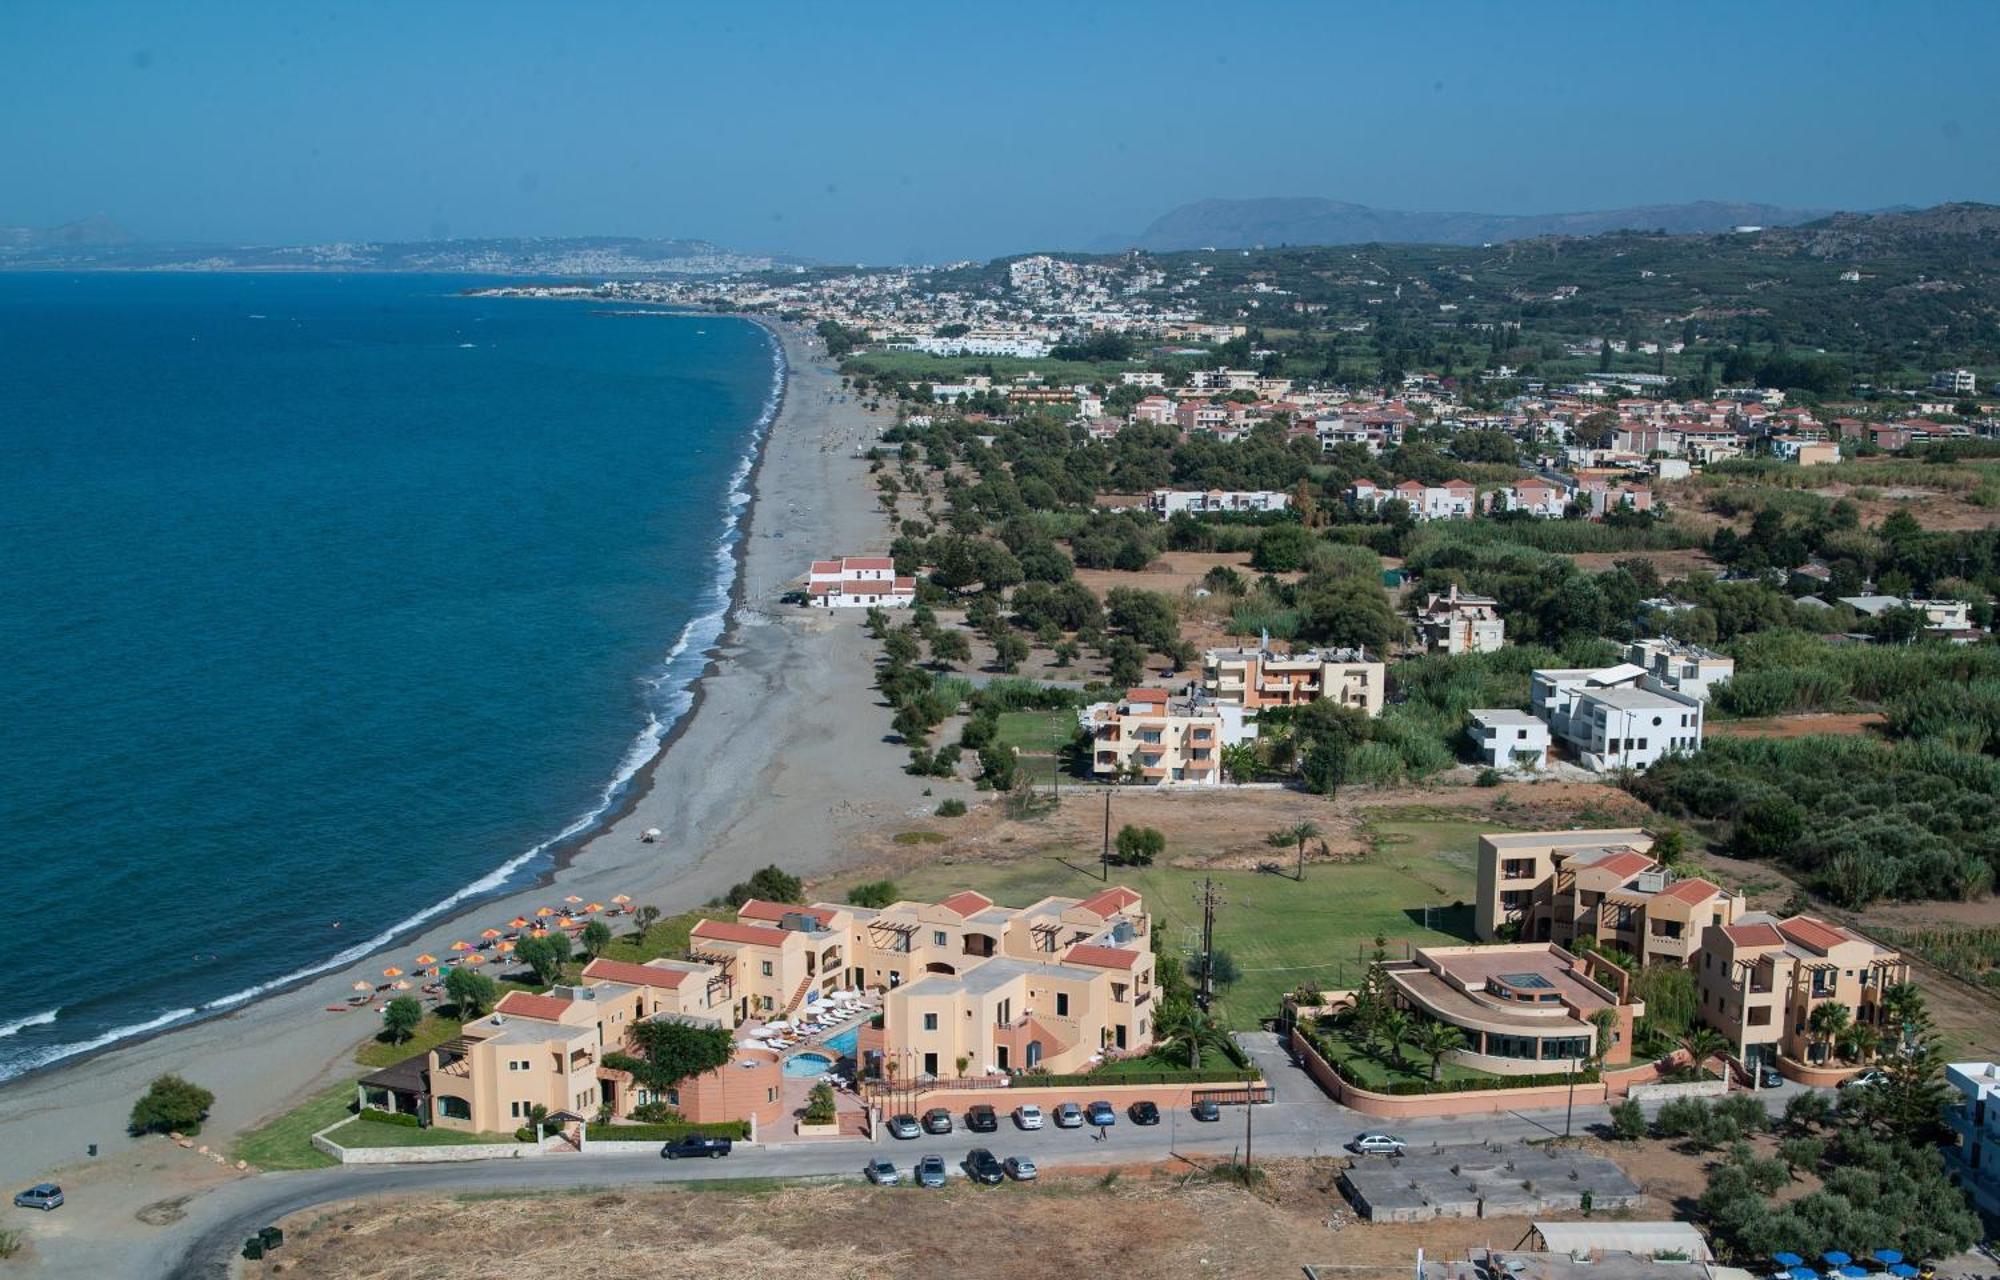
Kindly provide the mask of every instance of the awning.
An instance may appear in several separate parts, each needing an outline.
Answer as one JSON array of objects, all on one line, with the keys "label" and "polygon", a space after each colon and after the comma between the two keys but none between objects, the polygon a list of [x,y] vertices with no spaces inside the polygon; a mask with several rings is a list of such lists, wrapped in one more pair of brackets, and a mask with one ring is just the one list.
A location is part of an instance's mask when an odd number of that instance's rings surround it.
[{"label": "awning", "polygon": [[1674,1221],[1634,1222],[1537,1222],[1531,1225],[1547,1251],[1581,1256],[1599,1252],[1620,1252],[1654,1257],[1663,1252],[1679,1253],[1694,1261],[1712,1261],[1713,1255],[1704,1237],[1693,1225]]}]

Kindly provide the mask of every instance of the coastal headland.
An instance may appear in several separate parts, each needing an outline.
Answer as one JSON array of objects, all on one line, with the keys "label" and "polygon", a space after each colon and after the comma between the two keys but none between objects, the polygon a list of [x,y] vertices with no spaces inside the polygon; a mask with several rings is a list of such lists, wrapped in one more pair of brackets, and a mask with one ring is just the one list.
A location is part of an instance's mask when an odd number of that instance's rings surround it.
[{"label": "coastal headland", "polygon": [[[57,1176],[69,1192],[69,1208],[36,1226],[36,1258],[51,1274],[132,1275],[131,1262],[192,1199],[241,1173],[156,1139],[137,1144],[123,1132],[132,1101],[160,1073],[179,1073],[214,1091],[217,1101],[201,1141],[226,1150],[229,1136],[356,1074],[354,1048],[377,1029],[374,1009],[331,1014],[356,981],[374,980],[388,959],[445,949],[471,925],[498,921],[570,895],[605,901],[620,893],[670,912],[700,905],[769,862],[800,874],[822,874],[844,859],[843,836],[924,804],[922,781],[902,774],[903,748],[889,738],[871,681],[873,651],[859,620],[779,604],[814,556],[877,550],[888,544],[884,518],[874,506],[861,451],[881,426],[856,400],[845,400],[814,338],[785,324],[767,325],[784,345],[789,374],[783,401],[754,467],[730,619],[698,688],[695,704],[608,820],[562,853],[553,881],[478,903],[364,960],[205,1021],[61,1065],[0,1087],[0,1176],[16,1184]],[[640,838],[651,827],[664,833],[653,843]],[[494,850],[496,864],[516,851]]]}]

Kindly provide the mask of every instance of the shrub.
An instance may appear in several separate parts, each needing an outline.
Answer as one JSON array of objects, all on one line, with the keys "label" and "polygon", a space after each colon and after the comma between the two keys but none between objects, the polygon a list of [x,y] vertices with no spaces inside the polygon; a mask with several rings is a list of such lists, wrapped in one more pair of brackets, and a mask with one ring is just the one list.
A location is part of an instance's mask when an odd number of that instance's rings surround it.
[{"label": "shrub", "polygon": [[1620,1140],[1634,1141],[1645,1137],[1648,1131],[1648,1124],[1640,1103],[1635,1099],[1628,1098],[1610,1108],[1610,1118],[1613,1137]]},{"label": "shrub", "polygon": [[898,899],[897,888],[891,880],[883,879],[855,886],[847,895],[847,901],[855,906],[878,909],[888,906]]},{"label": "shrub", "polygon": [[1166,842],[1163,833],[1155,828],[1126,825],[1119,831],[1110,861],[1119,866],[1149,866],[1165,852]]},{"label": "shrub", "polygon": [[407,1128],[422,1128],[419,1118],[413,1114],[398,1112],[391,1112],[372,1107],[364,1107],[358,1113],[358,1119],[372,1123]]},{"label": "shrub", "polygon": [[967,811],[967,807],[962,799],[949,798],[940,802],[935,811],[937,817],[954,817],[963,816]]},{"label": "shrub", "polygon": [[168,1074],[155,1078],[144,1095],[135,1102],[130,1115],[128,1129],[134,1135],[158,1132],[178,1132],[191,1135],[197,1133],[215,1099],[212,1092],[175,1075]]},{"label": "shrub", "polygon": [[823,1081],[814,1085],[809,1093],[806,1107],[802,1118],[806,1124],[822,1125],[831,1123],[836,1119],[837,1111],[835,1098],[831,1087]]}]

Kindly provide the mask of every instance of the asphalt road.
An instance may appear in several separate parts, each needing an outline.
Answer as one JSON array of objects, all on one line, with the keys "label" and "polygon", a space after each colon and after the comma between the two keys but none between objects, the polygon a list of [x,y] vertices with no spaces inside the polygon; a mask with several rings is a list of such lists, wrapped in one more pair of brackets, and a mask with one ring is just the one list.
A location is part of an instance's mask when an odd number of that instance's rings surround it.
[{"label": "asphalt road", "polygon": [[[437,1165],[362,1166],[262,1175],[223,1186],[189,1205],[189,1214],[147,1257],[134,1259],[131,1275],[179,1280],[224,1280],[245,1237],[297,1210],[337,1200],[408,1193],[419,1197],[452,1192],[649,1186],[718,1179],[834,1177],[860,1179],[863,1164],[886,1156],[906,1173],[922,1155],[940,1154],[955,1177],[969,1149],[984,1145],[1000,1157],[1030,1155],[1041,1167],[1151,1163],[1183,1156],[1230,1157],[1249,1145],[1255,1157],[1335,1155],[1361,1131],[1386,1127],[1330,1101],[1266,1032],[1239,1037],[1273,1083],[1273,1102],[1252,1108],[1225,1107],[1222,1122],[1202,1124],[1183,1112],[1164,1116],[1159,1126],[1137,1127],[1124,1116],[1110,1129],[1020,1131],[1006,1118],[999,1132],[868,1142],[851,1141],[740,1148],[726,1159],[677,1161],[629,1156],[550,1156],[536,1159]],[[1412,1146],[1442,1146],[1560,1136],[1570,1124],[1579,1132],[1608,1122],[1605,1106],[1578,1106],[1571,1115],[1563,1109],[1465,1118],[1436,1116],[1387,1127]],[[1765,1092],[1774,1109],[1799,1088],[1789,1085]]]}]

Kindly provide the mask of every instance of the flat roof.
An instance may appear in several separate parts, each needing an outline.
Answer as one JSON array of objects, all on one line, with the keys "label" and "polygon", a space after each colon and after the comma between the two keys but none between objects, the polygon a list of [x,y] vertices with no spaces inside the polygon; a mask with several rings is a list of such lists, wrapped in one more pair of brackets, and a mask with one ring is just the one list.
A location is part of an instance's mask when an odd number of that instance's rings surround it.
[{"label": "flat roof", "polygon": [[1541,720],[1527,712],[1514,709],[1502,708],[1498,709],[1474,709],[1468,713],[1474,720],[1487,724],[1525,727],[1543,725]]},{"label": "flat roof", "polygon": [[928,974],[901,987],[901,991],[926,994],[957,991],[980,995],[995,991],[1014,979],[1024,977],[1055,977],[1086,983],[1097,978],[1103,971],[1061,963],[1043,964],[1006,957],[996,957],[960,974]]},{"label": "flat roof", "polygon": [[1606,705],[1627,710],[1654,709],[1685,709],[1688,704],[1658,693],[1636,688],[1593,688],[1583,691],[1583,696]]}]

